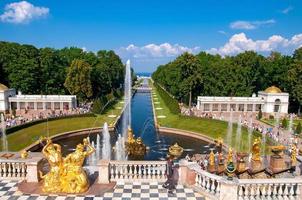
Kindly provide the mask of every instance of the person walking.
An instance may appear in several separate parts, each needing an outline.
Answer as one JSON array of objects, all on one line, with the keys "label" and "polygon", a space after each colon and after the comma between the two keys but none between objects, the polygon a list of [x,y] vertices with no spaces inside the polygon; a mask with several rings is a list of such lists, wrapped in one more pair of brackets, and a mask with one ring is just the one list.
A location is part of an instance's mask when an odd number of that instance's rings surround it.
[{"label": "person walking", "polygon": [[169,189],[170,192],[170,188],[173,183],[171,182],[173,182],[172,177],[173,179],[173,164],[174,166],[173,160],[173,156],[169,154],[167,156],[167,169],[166,174],[167,178],[166,182],[161,186],[164,188]]}]

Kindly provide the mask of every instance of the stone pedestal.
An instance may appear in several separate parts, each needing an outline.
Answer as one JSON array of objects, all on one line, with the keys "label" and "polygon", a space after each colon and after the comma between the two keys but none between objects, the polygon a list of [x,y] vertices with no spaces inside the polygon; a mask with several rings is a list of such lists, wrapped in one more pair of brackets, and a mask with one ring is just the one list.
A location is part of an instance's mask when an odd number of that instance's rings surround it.
[{"label": "stone pedestal", "polygon": [[109,160],[100,160],[98,164],[99,171],[98,182],[98,183],[103,184],[108,184],[109,182]]},{"label": "stone pedestal", "polygon": [[210,165],[208,166],[208,170],[210,173],[214,173],[216,170],[216,169],[215,165]]},{"label": "stone pedestal", "polygon": [[217,171],[219,174],[225,171],[225,167],[224,163],[221,163],[219,164],[218,165]]},{"label": "stone pedestal", "polygon": [[237,171],[240,173],[246,171],[246,163],[243,161],[238,161],[237,164]]},{"label": "stone pedestal", "polygon": [[276,156],[272,155],[270,158],[270,169],[274,172],[281,171],[285,169],[286,167],[284,158],[281,156]]},{"label": "stone pedestal", "polygon": [[259,160],[260,161],[256,160],[252,160],[251,163],[251,167],[250,171],[255,172],[257,172],[263,170],[262,166],[262,162]]}]

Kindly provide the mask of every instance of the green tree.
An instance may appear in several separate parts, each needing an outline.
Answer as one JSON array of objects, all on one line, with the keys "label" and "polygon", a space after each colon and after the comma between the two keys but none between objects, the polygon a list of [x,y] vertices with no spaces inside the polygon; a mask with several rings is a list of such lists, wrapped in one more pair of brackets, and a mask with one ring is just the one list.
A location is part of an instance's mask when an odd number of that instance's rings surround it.
[{"label": "green tree", "polygon": [[91,67],[88,63],[84,61],[79,59],[74,59],[76,60],[73,60],[69,69],[68,70],[67,76],[64,85],[68,90],[71,94],[76,95],[78,96],[80,100],[85,100],[90,98],[93,94],[91,83]]},{"label": "green tree", "polygon": [[291,103],[297,106],[300,113],[302,102],[302,62],[298,61],[294,63],[293,63],[287,73],[288,88],[289,88]]}]

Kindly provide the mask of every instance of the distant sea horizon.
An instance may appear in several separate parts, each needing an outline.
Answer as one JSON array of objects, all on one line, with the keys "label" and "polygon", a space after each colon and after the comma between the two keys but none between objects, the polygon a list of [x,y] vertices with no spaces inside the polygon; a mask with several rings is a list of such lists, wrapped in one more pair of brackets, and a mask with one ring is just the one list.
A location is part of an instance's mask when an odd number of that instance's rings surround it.
[{"label": "distant sea horizon", "polygon": [[142,76],[151,77],[152,73],[153,72],[137,72],[136,75],[138,76]]}]

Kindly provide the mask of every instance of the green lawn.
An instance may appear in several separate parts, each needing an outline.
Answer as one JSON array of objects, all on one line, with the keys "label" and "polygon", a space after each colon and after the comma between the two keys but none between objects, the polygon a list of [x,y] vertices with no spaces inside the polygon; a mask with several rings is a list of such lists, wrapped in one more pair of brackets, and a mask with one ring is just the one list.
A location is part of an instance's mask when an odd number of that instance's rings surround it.
[{"label": "green lawn", "polygon": [[[163,100],[159,95],[154,86],[152,91],[158,96],[154,96],[152,93],[153,102],[159,102],[159,104],[155,104],[155,112],[159,125],[161,126],[180,129],[196,132],[210,137],[216,139],[214,138],[222,137],[225,141],[226,139],[228,123],[223,121],[218,120],[208,119],[193,117],[184,116],[173,114],[171,113]],[[247,129],[242,126],[242,141],[241,150],[248,151],[248,138]],[[235,147],[235,141],[237,125],[235,123],[233,126],[232,142],[232,146]],[[166,118],[158,118],[158,116],[166,116]],[[162,108],[161,110],[157,110],[156,108]],[[256,132],[254,132],[253,139],[255,136]],[[267,141],[270,143],[272,141]]]},{"label": "green lawn", "polygon": [[[276,120],[274,119],[261,119],[261,121],[272,126],[275,126],[276,124]],[[300,121],[302,124],[302,119],[297,119],[299,120],[293,120],[293,125],[294,127],[293,128],[297,126]],[[279,123],[281,124],[282,123],[282,119],[281,118]],[[288,124],[289,123],[289,119],[287,119]]]},{"label": "green lawn", "polygon": [[[97,117],[82,117],[74,118],[60,119],[48,122],[48,130],[47,128],[47,124],[46,122],[34,125],[30,127],[22,129],[11,134],[7,136],[8,142],[8,149],[11,151],[18,151],[28,146],[38,140],[42,136],[48,136],[48,131],[50,136],[69,131],[88,128],[104,126],[103,125],[106,121],[109,125],[114,123],[117,117],[113,118],[107,116],[114,115],[119,116],[121,112],[120,108],[124,106],[120,101],[108,108],[107,112],[101,115],[97,115]],[[2,141],[0,147],[2,150]]]}]

